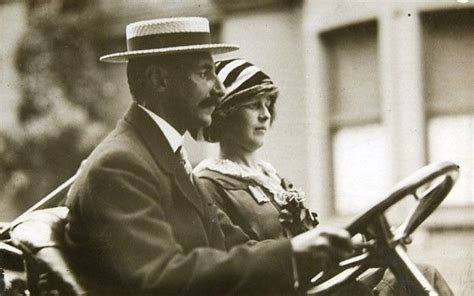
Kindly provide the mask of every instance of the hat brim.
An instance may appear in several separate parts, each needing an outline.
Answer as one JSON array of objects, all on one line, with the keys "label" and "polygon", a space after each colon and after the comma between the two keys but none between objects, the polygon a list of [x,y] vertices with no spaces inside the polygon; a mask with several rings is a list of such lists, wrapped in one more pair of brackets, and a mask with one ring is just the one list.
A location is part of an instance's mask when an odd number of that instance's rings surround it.
[{"label": "hat brim", "polygon": [[234,51],[239,49],[239,46],[230,44],[204,44],[200,45],[194,45],[173,47],[158,49],[153,49],[141,50],[122,52],[111,54],[100,57],[100,61],[104,62],[115,63],[127,63],[129,59],[134,58],[152,56],[170,54],[178,53],[199,52],[209,52],[212,54],[219,54]]}]

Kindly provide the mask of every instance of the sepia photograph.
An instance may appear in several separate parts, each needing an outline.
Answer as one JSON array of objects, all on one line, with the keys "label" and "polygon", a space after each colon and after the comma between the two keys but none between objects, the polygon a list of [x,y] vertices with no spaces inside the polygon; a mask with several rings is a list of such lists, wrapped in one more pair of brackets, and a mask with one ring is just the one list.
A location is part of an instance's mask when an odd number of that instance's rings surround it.
[{"label": "sepia photograph", "polygon": [[216,295],[474,296],[474,0],[0,0],[0,296]]}]

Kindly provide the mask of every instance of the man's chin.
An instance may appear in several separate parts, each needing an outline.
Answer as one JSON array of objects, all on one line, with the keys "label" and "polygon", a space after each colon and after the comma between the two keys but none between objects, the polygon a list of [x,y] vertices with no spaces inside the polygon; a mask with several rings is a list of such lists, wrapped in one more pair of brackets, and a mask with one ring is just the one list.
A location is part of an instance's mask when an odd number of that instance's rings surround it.
[{"label": "man's chin", "polygon": [[203,128],[208,127],[212,124],[212,119],[210,116],[209,118],[202,121],[204,123],[200,126]]},{"label": "man's chin", "polygon": [[203,129],[211,125],[211,120],[205,121],[202,120],[198,123],[200,124],[196,124],[191,128],[189,128],[188,131],[189,135],[196,141],[205,141],[205,139],[203,133]]},{"label": "man's chin", "polygon": [[212,122],[212,114],[215,108],[216,107],[208,107],[204,109],[203,109],[201,114],[200,114],[199,118],[202,124],[201,127],[208,127]]},{"label": "man's chin", "polygon": [[208,127],[211,125],[212,121],[212,117],[209,115],[204,115],[199,117],[199,123],[197,123],[195,127],[196,129]]},{"label": "man's chin", "polygon": [[202,112],[206,114],[206,116],[211,116],[215,109],[216,108],[215,105],[211,105],[211,106],[204,107],[202,108]]}]

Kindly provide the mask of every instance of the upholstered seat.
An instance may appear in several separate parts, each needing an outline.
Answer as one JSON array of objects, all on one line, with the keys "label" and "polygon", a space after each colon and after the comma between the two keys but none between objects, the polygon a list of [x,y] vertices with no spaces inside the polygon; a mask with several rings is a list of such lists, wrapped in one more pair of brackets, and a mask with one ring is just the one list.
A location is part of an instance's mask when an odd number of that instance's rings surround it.
[{"label": "upholstered seat", "polygon": [[28,284],[28,288],[32,295],[87,295],[86,290],[75,272],[64,251],[63,237],[68,209],[64,207],[58,207],[44,210],[38,210],[24,216],[13,224],[10,231],[10,235],[13,243],[24,252],[27,270]]}]

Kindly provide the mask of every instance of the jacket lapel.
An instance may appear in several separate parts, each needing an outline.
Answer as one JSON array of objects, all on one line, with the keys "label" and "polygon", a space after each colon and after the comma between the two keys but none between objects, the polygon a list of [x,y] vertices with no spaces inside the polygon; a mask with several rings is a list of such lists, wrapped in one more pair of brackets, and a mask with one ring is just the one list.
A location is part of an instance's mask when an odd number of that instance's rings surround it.
[{"label": "jacket lapel", "polygon": [[202,200],[191,182],[189,177],[186,173],[184,167],[180,164],[178,159],[172,150],[162,131],[143,109],[142,109],[134,102],[125,116],[125,120],[131,124],[136,130],[153,156],[155,162],[167,172],[167,173],[172,175],[178,187],[186,198],[195,206],[201,216],[204,213]]}]

